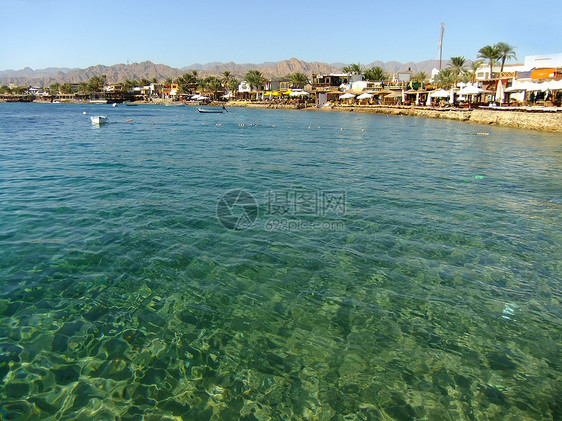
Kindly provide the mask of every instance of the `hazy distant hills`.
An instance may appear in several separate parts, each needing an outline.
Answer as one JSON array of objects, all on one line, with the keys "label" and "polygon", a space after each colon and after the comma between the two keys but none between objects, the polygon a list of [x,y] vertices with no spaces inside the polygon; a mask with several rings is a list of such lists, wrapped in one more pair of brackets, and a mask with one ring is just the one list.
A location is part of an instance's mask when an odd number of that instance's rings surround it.
[{"label": "hazy distant hills", "polygon": [[[21,70],[8,70],[0,71],[0,85],[13,84],[23,86],[31,85],[38,86],[47,86],[53,83],[76,83],[87,81],[92,77],[106,74],[108,83],[117,83],[129,80],[151,79],[164,80],[168,78],[175,78],[189,71],[196,70],[200,76],[219,75],[226,71],[241,79],[248,70],[255,69],[260,71],[268,78],[280,78],[291,73],[300,72],[309,76],[313,73],[327,73],[340,71],[344,64],[340,63],[329,64],[318,62],[307,62],[294,58],[290,59],[278,62],[269,62],[257,64],[218,63],[196,64],[179,69],[162,64],[155,64],[150,61],[128,64],[118,64],[110,66],[101,65],[91,66],[85,69],[51,68],[34,70],[28,67]],[[381,62],[377,61],[361,66],[367,68],[379,66],[389,73],[410,70],[414,72],[424,71],[429,75],[432,69],[437,66],[437,61],[431,60],[418,63]]]}]

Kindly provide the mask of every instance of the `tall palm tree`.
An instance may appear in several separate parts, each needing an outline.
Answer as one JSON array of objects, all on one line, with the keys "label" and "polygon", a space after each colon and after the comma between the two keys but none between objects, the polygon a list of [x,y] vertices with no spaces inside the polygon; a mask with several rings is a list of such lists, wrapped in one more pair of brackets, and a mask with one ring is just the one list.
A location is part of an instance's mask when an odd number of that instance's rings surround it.
[{"label": "tall palm tree", "polygon": [[472,61],[470,65],[470,69],[467,73],[468,77],[468,81],[472,82],[473,84],[476,83],[477,72],[483,62],[483,60],[477,59],[479,60]]},{"label": "tall palm tree", "polygon": [[434,81],[440,88],[447,89],[454,85],[455,81],[455,75],[451,68],[444,68],[435,76]]},{"label": "tall palm tree", "polygon": [[506,60],[517,59],[515,52],[515,47],[503,42],[498,42],[495,46],[499,53],[499,58],[501,61],[501,68],[500,72],[503,72],[504,66]]},{"label": "tall palm tree", "polygon": [[72,87],[70,83],[63,83],[60,87],[60,92],[63,94],[71,94],[72,92]]},{"label": "tall palm tree", "polygon": [[451,57],[449,67],[453,73],[455,86],[457,82],[458,83],[462,75],[465,71],[465,66],[466,62],[465,58],[461,56],[456,56],[458,57]]},{"label": "tall palm tree", "polygon": [[493,67],[495,63],[500,57],[500,53],[496,45],[492,46],[488,45],[481,48],[478,53],[477,57],[483,59],[488,60],[490,68],[490,80],[493,76]]},{"label": "tall palm tree", "polygon": [[309,83],[309,81],[308,77],[304,74],[299,72],[296,72],[289,75],[289,80],[292,86],[292,87],[299,88],[303,89],[305,85]]},{"label": "tall palm tree", "polygon": [[52,83],[48,88],[49,93],[52,95],[54,95],[59,94],[60,88],[60,84],[58,83]]},{"label": "tall palm tree", "polygon": [[78,86],[78,90],[81,94],[85,94],[89,92],[89,87],[88,83],[84,82],[80,82]]},{"label": "tall palm tree", "polygon": [[230,81],[232,77],[232,73],[228,71],[224,71],[222,74],[222,83],[225,88],[228,87]]},{"label": "tall palm tree", "polygon": [[229,90],[234,96],[238,90],[239,84],[240,83],[239,80],[235,79],[231,79],[229,82],[228,87]]},{"label": "tall palm tree", "polygon": [[360,64],[358,63],[353,63],[348,66],[343,67],[342,69],[344,73],[351,74],[362,74],[362,70]]},{"label": "tall palm tree", "polygon": [[386,75],[384,70],[381,66],[376,66],[369,69],[365,70],[364,75],[367,80],[372,81],[382,81],[386,79]]},{"label": "tall palm tree", "polygon": [[207,89],[213,93],[213,99],[216,99],[218,91],[219,91],[222,86],[222,84],[221,80],[214,76],[210,76],[206,78],[205,79],[205,85],[206,89]]},{"label": "tall palm tree", "polygon": [[265,79],[261,72],[257,70],[249,70],[246,74],[244,78],[245,81],[249,83],[251,87],[256,89],[256,91],[260,89],[258,88],[264,83]]}]

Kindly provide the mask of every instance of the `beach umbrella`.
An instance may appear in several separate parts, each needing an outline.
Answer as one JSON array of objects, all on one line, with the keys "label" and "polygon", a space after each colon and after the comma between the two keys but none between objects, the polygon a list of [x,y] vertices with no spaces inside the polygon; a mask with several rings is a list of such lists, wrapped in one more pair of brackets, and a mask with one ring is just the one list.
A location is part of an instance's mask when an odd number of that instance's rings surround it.
[{"label": "beach umbrella", "polygon": [[484,91],[483,89],[473,86],[466,86],[462,88],[458,91],[459,96],[460,95],[474,95],[483,93]]},{"label": "beach umbrella", "polygon": [[231,98],[235,96],[231,93],[226,93],[228,94],[222,95],[222,98]]},{"label": "beach umbrella", "polygon": [[289,91],[283,92],[283,95],[290,95],[292,92],[292,90],[287,90]]},{"label": "beach umbrella", "polygon": [[505,89],[506,94],[507,93],[512,92],[519,92],[527,90],[525,88],[525,87],[520,84],[519,85],[515,85]]},{"label": "beach umbrella", "polygon": [[308,96],[309,94],[308,92],[304,91],[294,91],[292,92],[291,92],[290,96]]},{"label": "beach umbrella", "polygon": [[199,96],[197,99],[201,100],[208,99],[210,98],[206,96]]},{"label": "beach umbrella", "polygon": [[449,95],[451,94],[447,91],[443,89],[441,89],[439,90],[430,92],[429,96],[430,96],[433,98],[443,98],[451,96]]},{"label": "beach umbrella", "polygon": [[341,99],[348,99],[355,98],[355,95],[350,93],[346,93],[341,95],[338,97]]},{"label": "beach umbrella", "polygon": [[498,80],[497,88],[495,96],[496,101],[502,103],[504,102],[505,94],[505,93],[502,81],[500,80]]},{"label": "beach umbrella", "polygon": [[391,94],[385,95],[385,98],[397,98],[402,96],[402,93],[398,91],[396,91],[394,92],[389,93]]},{"label": "beach umbrella", "polygon": [[369,99],[373,97],[373,95],[368,93],[364,93],[362,94],[358,96],[357,95],[357,99],[361,100],[364,99]]},{"label": "beach umbrella", "polygon": [[190,99],[199,99],[200,97],[200,95],[198,94],[191,96]]}]

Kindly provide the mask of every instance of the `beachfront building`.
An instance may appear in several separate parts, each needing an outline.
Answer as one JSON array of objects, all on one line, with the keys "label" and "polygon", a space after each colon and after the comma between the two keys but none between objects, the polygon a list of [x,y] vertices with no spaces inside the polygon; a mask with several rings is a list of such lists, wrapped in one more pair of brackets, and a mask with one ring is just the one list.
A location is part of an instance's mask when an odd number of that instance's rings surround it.
[{"label": "beachfront building", "polygon": [[[494,92],[489,98],[501,104],[506,102],[514,104],[527,102],[549,105],[553,102],[558,104],[562,99],[562,95],[559,95],[560,89],[558,81],[562,81],[562,53],[556,54],[526,56],[523,64],[515,64],[505,65],[502,72],[500,64],[493,65],[491,75],[489,64],[483,63],[477,71],[476,78],[482,88]],[[557,91],[554,95],[550,91]]]},{"label": "beachfront building", "polygon": [[[519,73],[519,78],[530,76],[530,72],[535,71],[537,79],[544,72],[548,74],[562,71],[562,53],[547,55],[538,55],[526,56],[523,64],[506,64],[501,73],[501,63],[496,63],[492,68],[492,73],[490,76],[490,64],[484,63],[478,68],[476,76],[478,81],[503,79],[517,77],[514,73]],[[553,74],[551,78],[556,78]]]},{"label": "beachfront building", "polygon": [[104,90],[107,92],[120,92],[124,91],[124,89],[123,85],[119,84],[111,84],[106,86],[105,85]]},{"label": "beachfront building", "polygon": [[324,90],[328,91],[334,89],[338,89],[342,85],[348,85],[351,79],[351,75],[347,74],[336,74],[333,73],[329,74],[312,74],[312,90]]},{"label": "beachfront building", "polygon": [[350,86],[351,75],[342,73],[332,73],[328,74],[312,74],[311,92],[316,99],[316,104],[320,106],[328,102],[336,101],[342,93],[342,88],[345,89]]},{"label": "beachfront building", "polygon": [[178,93],[178,84],[172,83],[163,86],[161,91],[163,99],[164,98],[168,98],[175,97]]}]

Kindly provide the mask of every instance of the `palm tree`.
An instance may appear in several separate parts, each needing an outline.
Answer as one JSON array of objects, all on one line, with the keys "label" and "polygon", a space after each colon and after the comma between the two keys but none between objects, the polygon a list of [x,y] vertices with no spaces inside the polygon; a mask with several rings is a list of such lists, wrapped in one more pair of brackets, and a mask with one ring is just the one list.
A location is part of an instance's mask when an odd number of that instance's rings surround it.
[{"label": "palm tree", "polygon": [[98,92],[101,91],[106,84],[106,75],[102,75],[100,76],[93,76],[88,82],[90,90],[94,92]]},{"label": "palm tree", "polygon": [[138,85],[138,82],[135,80],[126,80],[123,84],[124,89],[127,91],[129,91]]},{"label": "palm tree", "polygon": [[358,63],[354,63],[347,66],[343,67],[343,72],[349,74],[362,74],[362,70],[360,64]]},{"label": "palm tree", "polygon": [[309,81],[308,77],[304,74],[299,72],[291,73],[288,77],[292,87],[303,89],[305,85],[309,83]]},{"label": "palm tree", "polygon": [[454,76],[454,84],[456,85],[459,81],[462,75],[465,71],[465,66],[466,62],[465,58],[461,56],[456,56],[458,57],[451,57],[449,67],[451,70]]},{"label": "palm tree", "polygon": [[214,76],[210,76],[204,79],[205,83],[205,88],[212,92],[213,92],[213,99],[216,99],[217,93],[220,89],[222,87],[222,83],[221,80]]},{"label": "palm tree", "polygon": [[197,85],[200,90],[202,91],[206,90],[207,86],[207,80],[205,79],[198,79],[197,81]]},{"label": "palm tree", "polygon": [[366,70],[364,73],[365,79],[371,81],[382,81],[386,79],[386,75],[384,70],[381,66],[376,66]]},{"label": "palm tree", "polygon": [[13,88],[11,88],[11,92],[14,94],[19,95],[23,94],[26,90],[27,88],[25,87],[17,86]]},{"label": "palm tree", "polygon": [[488,60],[490,68],[490,80],[493,76],[493,67],[496,61],[501,58],[500,53],[496,45],[492,46],[488,45],[481,48],[478,53],[477,57]]},{"label": "palm tree", "polygon": [[64,83],[60,86],[60,90],[61,94],[71,94],[72,92],[72,87],[70,83]]},{"label": "palm tree", "polygon": [[48,88],[49,93],[52,95],[54,95],[59,94],[60,88],[60,84],[58,83],[52,83]]},{"label": "palm tree", "polygon": [[246,74],[244,78],[245,81],[249,83],[251,87],[257,89],[255,90],[259,90],[259,88],[264,82],[264,77],[260,71],[256,70],[249,70]]},{"label": "palm tree", "polygon": [[447,89],[451,87],[455,82],[455,75],[453,71],[449,68],[444,68],[435,76],[434,81],[440,88]]},{"label": "palm tree", "polygon": [[413,80],[421,83],[425,81],[427,77],[427,76],[426,72],[420,71],[413,76]]},{"label": "palm tree", "polygon": [[500,72],[503,72],[504,66],[506,60],[517,59],[515,52],[515,47],[503,42],[498,42],[495,46],[499,53],[499,58],[501,61],[501,68]]},{"label": "palm tree", "polygon": [[224,71],[222,74],[222,80],[221,78],[224,88],[228,87],[230,81],[232,77],[232,76],[231,72],[227,71]]},{"label": "palm tree", "polygon": [[81,94],[85,94],[89,92],[89,87],[88,83],[84,82],[80,82],[78,86],[78,90]]},{"label": "palm tree", "polygon": [[239,80],[235,79],[231,79],[229,82],[228,87],[229,90],[234,96],[238,90],[239,84],[240,83]]},{"label": "palm tree", "polygon": [[483,62],[483,60],[476,60],[470,63],[470,70],[466,71],[466,76],[467,82],[469,81],[475,84],[477,79],[477,72]]}]

